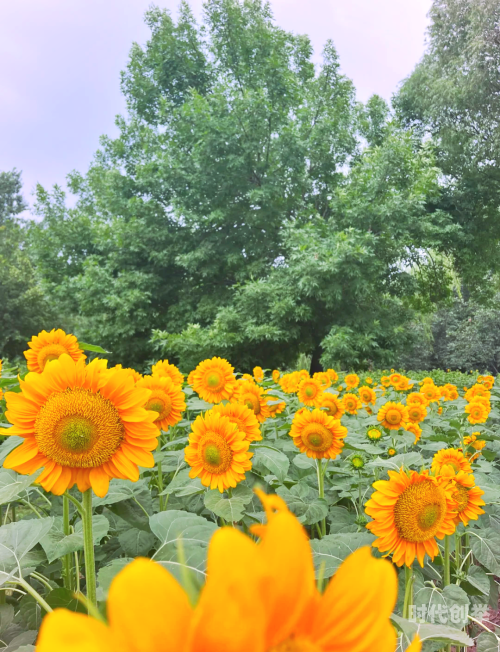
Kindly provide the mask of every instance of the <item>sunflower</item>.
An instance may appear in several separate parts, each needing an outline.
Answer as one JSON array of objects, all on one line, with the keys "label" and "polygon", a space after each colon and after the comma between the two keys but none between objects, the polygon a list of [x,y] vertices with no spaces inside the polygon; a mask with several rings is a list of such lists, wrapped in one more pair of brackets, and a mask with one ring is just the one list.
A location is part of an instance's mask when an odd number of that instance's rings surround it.
[{"label": "sunflower", "polygon": [[367,438],[373,441],[377,441],[381,438],[383,433],[380,429],[375,427],[372,427],[368,429],[366,434]]},{"label": "sunflower", "polygon": [[[37,652],[111,652],[115,650],[130,652],[182,651],[187,652],[246,652],[253,650],[280,652],[330,652],[334,650],[355,650],[359,652],[394,652],[397,644],[396,633],[389,619],[397,598],[397,576],[389,562],[373,558],[368,547],[358,549],[343,562],[322,595],[316,587],[312,554],[309,542],[302,526],[277,496],[263,496],[268,523],[259,527],[263,539],[257,544],[237,528],[219,528],[210,541],[207,563],[207,580],[196,606],[192,608],[188,595],[169,571],[152,560],[136,559],[117,575],[111,583],[107,605],[107,624],[85,615],[58,608],[44,618],[37,644]],[[420,643],[417,637],[407,652],[420,652]]]},{"label": "sunflower", "polygon": [[397,373],[391,373],[390,377],[389,375],[390,384],[394,386],[398,384],[405,377],[401,374],[396,372]]},{"label": "sunflower", "polygon": [[168,376],[144,376],[137,384],[137,386],[151,390],[151,393],[144,407],[158,413],[158,416],[154,422],[157,427],[162,430],[167,431],[169,427],[177,424],[182,418],[182,412],[186,409],[185,396],[178,384],[174,383],[172,379]]},{"label": "sunflower", "polygon": [[358,390],[359,397],[363,404],[375,404],[376,398],[376,394],[374,390],[366,386],[361,386]]},{"label": "sunflower", "polygon": [[237,426],[238,430],[244,433],[246,440],[250,442],[262,440],[260,425],[252,409],[239,403],[228,403],[226,404],[218,404],[211,409],[211,413],[217,413],[227,418]]},{"label": "sunflower", "polygon": [[393,562],[400,567],[404,564],[410,568],[415,558],[423,568],[425,553],[433,560],[438,553],[436,538],[442,539],[446,535],[455,531],[456,504],[453,498],[453,483],[442,483],[436,478],[429,476],[427,471],[420,473],[412,471],[408,474],[403,470],[396,472],[388,470],[390,480],[374,482],[373,486],[376,490],[366,504],[365,512],[374,519],[366,526],[377,538],[373,545],[382,552],[392,553]]},{"label": "sunflower", "polygon": [[474,476],[461,471],[455,472],[451,466],[444,466],[441,470],[441,476],[450,479],[454,481],[454,490],[452,496],[456,502],[457,515],[455,519],[455,524],[458,525],[461,521],[466,527],[470,520],[477,520],[480,514],[484,514],[484,510],[480,508],[486,504],[481,498],[485,492],[475,485]]},{"label": "sunflower", "polygon": [[483,382],[483,387],[485,387],[485,389],[489,391],[490,390],[493,388],[493,382],[485,379]]},{"label": "sunflower", "polygon": [[315,408],[312,412],[307,410],[296,413],[293,420],[291,429],[289,434],[293,439],[294,443],[302,453],[306,453],[307,457],[318,459],[326,458],[329,459],[335,459],[340,453],[344,445],[343,439],[347,436],[347,428],[341,425],[340,421],[329,416],[323,411]]},{"label": "sunflower", "polygon": [[317,379],[309,378],[310,379],[305,379],[300,382],[298,392],[298,398],[301,403],[310,407],[319,407],[321,403],[323,391],[321,384]]},{"label": "sunflower", "polygon": [[408,420],[413,423],[417,424],[424,420],[427,415],[427,409],[422,405],[415,404],[407,405],[408,413]]},{"label": "sunflower", "polygon": [[271,390],[266,390],[267,404],[270,412],[270,416],[274,418],[275,417],[283,412],[286,407],[286,403],[282,400],[275,396],[273,396],[268,392]]},{"label": "sunflower", "polygon": [[389,387],[391,383],[390,377],[386,376],[382,376],[380,381],[383,387]]},{"label": "sunflower", "polygon": [[134,381],[136,383],[143,378],[142,373],[138,372],[132,368],[125,368],[120,364],[116,364],[112,369],[122,370],[122,369],[128,373],[128,374]]},{"label": "sunflower", "polygon": [[477,397],[483,397],[489,399],[492,393],[486,389],[483,384],[475,384],[466,392],[464,397],[467,401],[471,401]]},{"label": "sunflower", "polygon": [[407,408],[411,405],[420,405],[427,408],[428,402],[425,397],[422,393],[418,392],[413,392],[407,395],[406,400]]},{"label": "sunflower", "polygon": [[330,378],[326,372],[317,372],[313,374],[313,379],[317,380],[320,384],[323,390],[324,390],[330,387],[332,383],[331,382]]},{"label": "sunflower", "polygon": [[434,455],[431,467],[431,472],[435,475],[439,475],[443,467],[447,465],[451,466],[455,472],[462,471],[466,473],[472,473],[471,466],[461,451],[456,449],[451,448],[449,449],[443,449],[439,451]]},{"label": "sunflower", "polygon": [[433,385],[435,384],[433,379],[430,377],[424,377],[424,378],[421,382],[422,385],[429,384]]},{"label": "sunflower", "polygon": [[457,400],[459,397],[457,386],[450,383],[448,383],[443,387],[446,387],[448,391],[448,398],[445,400],[451,400],[449,401]]},{"label": "sunflower", "polygon": [[251,469],[250,459],[254,455],[248,451],[250,443],[244,432],[239,430],[236,424],[227,417],[217,412],[209,411],[203,415],[199,415],[192,424],[189,439],[189,444],[185,450],[185,460],[192,467],[189,474],[191,478],[199,477],[203,485],[222,492],[230,487],[234,487],[245,478],[245,472]]},{"label": "sunflower", "polygon": [[4,466],[23,474],[31,474],[43,466],[43,471],[36,481],[46,490],[58,495],[77,484],[81,492],[91,487],[97,495],[102,497],[107,493],[110,479],[114,477],[136,481],[139,477],[138,465],[149,468],[155,466],[151,451],[157,447],[158,430],[154,424],[157,413],[143,409],[151,393],[148,389],[137,387],[125,370],[106,370],[107,361],[95,359],[87,367],[83,358],[76,362],[66,353],[47,365],[42,373],[28,373],[24,381],[20,381],[21,393],[8,392],[6,416],[13,425],[5,434],[23,436],[24,442],[7,456]]},{"label": "sunflower", "polygon": [[353,469],[354,470],[359,471],[364,468],[366,461],[363,455],[361,454],[355,453],[357,454],[352,455],[350,459],[349,460],[350,464]]},{"label": "sunflower", "polygon": [[332,384],[338,381],[338,374],[335,370],[331,369],[327,369],[327,371],[326,372],[329,377]]},{"label": "sunflower", "polygon": [[289,394],[297,392],[300,380],[301,380],[299,376],[298,372],[293,372],[289,374],[284,374],[280,380],[280,385],[283,391]]},{"label": "sunflower", "polygon": [[354,373],[350,374],[347,374],[344,379],[344,384],[345,382],[347,389],[352,389],[356,388],[359,384],[360,380],[358,375]]},{"label": "sunflower", "polygon": [[391,457],[395,456],[397,452],[395,448],[392,447],[387,450],[387,453],[390,458]]},{"label": "sunflower", "polygon": [[406,424],[406,431],[410,432],[415,435],[415,439],[413,443],[415,445],[420,439],[422,432],[422,430],[418,424],[413,422],[411,423]]},{"label": "sunflower", "polygon": [[440,396],[440,391],[434,384],[426,383],[420,388],[420,392],[421,392],[428,402],[435,402],[439,400]]},{"label": "sunflower", "polygon": [[253,377],[257,383],[261,383],[264,379],[264,372],[262,368],[263,367],[257,366],[253,368]]},{"label": "sunflower", "polygon": [[360,399],[354,394],[350,393],[346,393],[342,398],[342,404],[345,411],[351,414],[357,414],[357,412],[362,406]]},{"label": "sunflower", "polygon": [[327,415],[335,418],[336,419],[340,419],[345,411],[343,406],[342,401],[339,400],[338,395],[333,394],[329,392],[325,392],[322,396],[321,406],[319,407],[323,408]]},{"label": "sunflower", "polygon": [[408,408],[401,403],[397,403],[389,401],[379,409],[377,416],[378,421],[381,422],[382,426],[390,430],[399,430],[400,428],[404,428],[409,420]]},{"label": "sunflower", "polygon": [[365,381],[367,385],[372,385],[374,381],[373,380],[372,378],[368,376],[368,377],[365,378]]},{"label": "sunflower", "polygon": [[237,382],[237,388],[232,399],[235,402],[245,405],[254,412],[254,414],[259,422],[262,423],[271,416],[271,412],[267,403],[268,398],[263,390],[253,382],[242,380]]},{"label": "sunflower", "polygon": [[280,376],[281,375],[279,370],[273,370],[272,374],[272,378],[275,383],[278,383]]},{"label": "sunflower", "polygon": [[393,385],[396,390],[399,391],[406,391],[412,388],[414,383],[410,383],[410,379],[404,376],[403,376],[399,382]]},{"label": "sunflower", "polygon": [[482,433],[478,432],[474,432],[469,436],[464,437],[464,446],[472,446],[476,450],[481,451],[486,445],[486,441],[478,439]]},{"label": "sunflower", "polygon": [[310,372],[304,369],[302,369],[297,372],[300,379],[300,380],[304,380],[310,378]]},{"label": "sunflower", "polygon": [[184,381],[184,376],[176,366],[172,364],[167,360],[161,360],[152,366],[152,375],[155,376],[165,377],[170,377],[173,382],[178,385],[182,385]]},{"label": "sunflower", "polygon": [[489,409],[481,402],[478,400],[474,400],[467,404],[464,409],[468,415],[467,420],[472,424],[484,423],[487,421],[489,413]]},{"label": "sunflower", "polygon": [[219,403],[223,400],[228,400],[234,393],[236,386],[236,379],[234,375],[234,368],[224,359],[217,357],[211,359],[207,359],[201,362],[196,368],[193,373],[192,381],[192,386],[202,399],[210,403],[215,404]]},{"label": "sunflower", "polygon": [[37,373],[42,373],[48,361],[57,360],[61,355],[66,354],[70,356],[75,362],[82,359],[86,359],[84,352],[80,348],[77,338],[71,334],[67,334],[61,329],[53,329],[49,332],[43,330],[37,336],[33,336],[31,340],[28,344],[29,350],[25,351],[24,355],[27,361],[28,370]]}]

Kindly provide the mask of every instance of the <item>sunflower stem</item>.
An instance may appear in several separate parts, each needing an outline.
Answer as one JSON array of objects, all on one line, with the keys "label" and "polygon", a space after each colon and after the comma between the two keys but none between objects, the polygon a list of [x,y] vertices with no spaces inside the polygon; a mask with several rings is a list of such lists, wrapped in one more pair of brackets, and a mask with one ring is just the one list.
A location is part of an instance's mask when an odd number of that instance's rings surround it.
[{"label": "sunflower stem", "polygon": [[[323,467],[322,459],[317,459],[317,465],[318,487],[318,495],[320,499],[324,499],[324,477],[326,469],[326,465]],[[322,537],[326,535],[326,518],[323,518],[321,522],[321,535]]]},{"label": "sunflower stem", "polygon": [[164,511],[165,506],[164,503],[164,496],[162,495],[163,489],[163,480],[162,465],[161,461],[158,461],[158,480],[159,502],[159,512]]},{"label": "sunflower stem", "polygon": [[[455,533],[455,567],[457,570],[460,568],[461,564],[462,549],[461,540],[461,536],[457,533]],[[457,584],[460,584],[460,580],[457,576]]]},{"label": "sunflower stem", "polygon": [[92,488],[82,493],[83,501],[83,514],[82,519],[83,523],[84,545],[86,588],[87,599],[94,605],[97,605],[96,592],[96,578],[92,519]]},{"label": "sunflower stem", "polygon": [[408,619],[410,618],[410,608],[413,604],[413,590],[414,578],[413,569],[405,565],[405,591],[403,609],[403,618]]},{"label": "sunflower stem", "polygon": [[31,595],[40,606],[48,613],[52,612],[53,610],[39,593],[24,579],[19,577],[12,580],[12,583],[16,584],[22,587],[27,593]]},{"label": "sunflower stem", "polygon": [[[71,552],[63,556],[63,567],[64,571],[63,575],[64,587],[71,591],[73,590],[72,581],[72,563]],[[63,529],[65,536],[70,535],[70,518],[69,501],[67,496],[63,494]]]},{"label": "sunflower stem", "polygon": [[450,535],[446,535],[444,541],[444,551],[443,560],[444,564],[443,569],[443,584],[446,588],[450,583]]}]

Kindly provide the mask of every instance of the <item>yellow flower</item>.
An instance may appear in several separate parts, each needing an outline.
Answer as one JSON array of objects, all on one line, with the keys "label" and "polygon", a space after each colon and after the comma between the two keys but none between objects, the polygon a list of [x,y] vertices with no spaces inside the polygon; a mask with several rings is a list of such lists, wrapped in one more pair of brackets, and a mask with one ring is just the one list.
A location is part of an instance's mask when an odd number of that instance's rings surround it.
[{"label": "yellow flower", "polygon": [[384,387],[388,387],[391,384],[390,377],[386,376],[382,376],[380,381],[381,383]]},{"label": "yellow flower", "polygon": [[370,440],[375,441],[379,440],[382,436],[382,432],[379,428],[373,427],[369,428],[367,432],[367,436]]},{"label": "yellow flower", "polygon": [[475,384],[467,391],[464,398],[469,402],[478,397],[482,397],[488,399],[490,398],[491,394],[486,388],[483,384]]},{"label": "yellow flower", "polygon": [[391,447],[391,448],[388,449],[387,454],[391,457],[396,455],[396,449]]},{"label": "yellow flower", "polygon": [[[259,529],[263,540],[258,544],[235,528],[220,528],[210,541],[207,564],[208,578],[196,607],[191,606],[187,595],[170,573],[152,560],[136,559],[115,577],[110,588],[107,606],[107,625],[86,615],[58,609],[44,618],[37,644],[37,652],[250,652],[332,652],[338,650],[355,650],[359,652],[395,652],[396,635],[390,619],[397,598],[397,576],[389,562],[372,557],[368,547],[360,548],[344,561],[322,595],[316,588],[312,555],[309,542],[303,528],[277,496],[263,497],[269,523]],[[420,642],[416,638],[409,652],[420,652]]]},{"label": "yellow flower", "polygon": [[415,435],[415,439],[413,443],[414,445],[420,440],[422,432],[422,430],[418,425],[417,423],[409,423],[407,424],[406,425],[406,430],[411,433]]},{"label": "yellow flower", "polygon": [[127,372],[128,374],[134,381],[136,383],[143,378],[142,374],[138,372],[132,368],[125,368],[120,364],[118,364],[111,368],[112,369],[123,370]]},{"label": "yellow flower", "polygon": [[455,485],[452,496],[456,502],[457,515],[454,520],[457,526],[461,521],[466,527],[470,520],[477,520],[480,514],[484,514],[484,510],[480,508],[486,504],[481,497],[485,492],[475,485],[475,480],[473,474],[468,474],[463,471],[456,473],[451,466],[444,466],[441,470],[441,475],[446,478],[453,480]]},{"label": "yellow flower", "polygon": [[220,403],[221,401],[230,399],[236,388],[236,380],[234,374],[234,369],[227,360],[217,357],[211,359],[207,359],[201,362],[196,368],[193,373],[192,380],[192,386],[202,399],[213,404]]},{"label": "yellow flower", "polygon": [[407,406],[408,410],[408,419],[413,423],[417,424],[424,420],[427,415],[427,409],[422,405],[415,404],[411,404]]},{"label": "yellow flower", "polygon": [[434,475],[438,475],[442,472],[442,468],[448,465],[452,467],[455,472],[462,471],[466,473],[472,473],[471,466],[461,451],[456,449],[451,448],[449,449],[443,449],[439,451],[434,455],[431,467],[431,471]]},{"label": "yellow flower", "polygon": [[309,378],[301,381],[299,385],[298,396],[299,401],[305,405],[312,407],[319,407],[321,403],[323,391],[322,387],[318,380],[313,378]]},{"label": "yellow flower", "polygon": [[245,405],[251,410],[252,410],[258,421],[262,423],[271,416],[271,412],[267,403],[268,398],[263,390],[253,382],[241,380],[237,382],[237,388],[231,401]]},{"label": "yellow flower", "polygon": [[342,399],[342,404],[345,411],[351,414],[357,414],[357,412],[362,406],[360,399],[355,395],[351,393],[346,393]]},{"label": "yellow flower", "polygon": [[424,407],[428,406],[428,401],[422,393],[418,392],[413,392],[408,394],[406,398],[406,403],[408,407],[413,404],[420,405]]},{"label": "yellow flower", "polygon": [[152,375],[155,376],[166,377],[170,377],[173,382],[178,385],[182,385],[184,380],[184,376],[176,366],[172,364],[167,360],[161,360],[152,366]]},{"label": "yellow flower", "polygon": [[348,389],[353,389],[359,385],[360,380],[358,375],[353,373],[351,374],[347,374],[344,379],[344,381]]},{"label": "yellow flower", "polygon": [[476,399],[466,405],[464,409],[467,414],[469,415],[467,419],[472,424],[485,423],[487,420],[489,414],[489,410],[483,403]]},{"label": "yellow flower", "polygon": [[421,392],[428,402],[435,402],[439,400],[440,396],[440,392],[438,388],[433,384],[428,383],[424,383],[420,389],[420,393]]},{"label": "yellow flower", "polygon": [[372,378],[368,376],[365,380],[366,384],[370,385],[374,382]]},{"label": "yellow flower", "polygon": [[310,378],[310,374],[308,370],[302,369],[297,372],[300,379],[302,380]]},{"label": "yellow flower", "polygon": [[87,358],[79,346],[77,338],[71,334],[67,334],[61,329],[53,329],[49,332],[43,330],[37,336],[33,336],[31,340],[28,344],[29,350],[25,351],[24,355],[27,361],[28,370],[37,373],[42,373],[48,361],[57,360],[62,354],[68,354],[75,362]]},{"label": "yellow flower", "polygon": [[339,455],[344,445],[343,439],[347,436],[347,428],[341,425],[340,421],[329,416],[322,410],[316,409],[312,411],[304,410],[296,413],[293,420],[291,429],[289,434],[293,439],[295,445],[304,453],[309,457],[319,459],[325,458],[334,459]]},{"label": "yellow flower", "polygon": [[283,391],[288,394],[295,393],[298,389],[299,383],[301,379],[297,371],[292,373],[283,375],[280,381],[280,385]]},{"label": "yellow flower", "polygon": [[263,367],[257,366],[253,368],[253,378],[254,378],[256,382],[261,383],[264,379],[264,372],[262,368]]},{"label": "yellow flower", "polygon": [[323,390],[328,388],[332,385],[329,375],[325,372],[317,372],[313,374],[313,379],[317,380],[320,384]]},{"label": "yellow flower", "polygon": [[374,390],[367,386],[363,386],[359,388],[358,392],[360,400],[365,404],[375,404],[376,398],[376,394]]},{"label": "yellow flower", "polygon": [[181,389],[180,385],[176,384],[169,376],[144,376],[144,378],[137,383],[137,386],[151,390],[151,393],[145,405],[146,410],[151,410],[158,413],[158,415],[154,422],[157,427],[162,430],[167,431],[169,427],[177,424],[182,418],[182,412],[186,409],[185,396]]},{"label": "yellow flower", "polygon": [[185,450],[185,460],[192,468],[189,474],[191,478],[199,477],[203,485],[222,492],[230,487],[234,487],[245,478],[245,472],[252,467],[250,460],[253,454],[249,452],[249,443],[245,433],[239,430],[236,424],[227,417],[210,410],[203,415],[199,415],[192,424],[189,439],[189,444]]},{"label": "yellow flower", "polygon": [[273,396],[268,392],[271,390],[266,390],[266,395],[267,405],[270,412],[270,416],[274,418],[275,417],[283,412],[286,407],[286,403],[275,396]]},{"label": "yellow flower", "polygon": [[332,369],[327,369],[326,373],[327,373],[329,377],[332,384],[338,381],[338,375],[336,371]]},{"label": "yellow flower", "polygon": [[211,412],[220,414],[226,417],[237,426],[238,430],[244,433],[246,440],[250,442],[262,440],[262,437],[259,423],[253,411],[246,406],[238,403],[228,403],[226,404],[219,404],[213,407]]},{"label": "yellow flower", "polygon": [[277,384],[280,378],[280,371],[278,370],[273,370],[272,375],[273,381]]},{"label": "yellow flower", "polygon": [[426,553],[432,560],[438,553],[436,538],[442,539],[445,535],[454,533],[455,528],[456,504],[452,496],[453,487],[451,483],[441,483],[435,478],[429,476],[428,472],[418,473],[412,470],[408,475],[403,469],[398,472],[388,471],[390,480],[374,482],[373,486],[376,490],[366,504],[365,512],[374,519],[365,526],[378,538],[372,545],[382,552],[392,553],[393,562],[399,566],[405,565],[410,568],[416,557],[423,568]]},{"label": "yellow flower", "polygon": [[401,403],[397,403],[389,401],[378,410],[377,418],[381,425],[390,430],[399,430],[400,428],[404,428],[409,420],[408,408]]},{"label": "yellow flower", "polygon": [[114,477],[136,481],[139,477],[138,465],[147,468],[155,466],[151,451],[157,447],[158,430],[153,422],[159,414],[143,409],[151,393],[148,389],[137,387],[126,370],[106,370],[107,361],[95,359],[87,367],[83,358],[76,362],[66,353],[47,365],[42,373],[28,373],[24,381],[20,381],[21,393],[8,392],[6,416],[13,425],[5,434],[23,436],[24,442],[7,456],[4,466],[23,474],[31,474],[43,466],[43,471],[36,481],[47,491],[60,495],[76,483],[81,492],[91,487],[96,494],[102,497],[107,493],[110,479]]},{"label": "yellow flower", "polygon": [[322,396],[321,406],[328,415],[336,419],[340,419],[344,412],[345,411],[342,402],[339,400],[338,395],[333,394],[329,392],[325,392]]},{"label": "yellow flower", "polygon": [[456,386],[452,384],[448,383],[444,386],[447,390],[447,394],[445,400],[453,401],[459,398],[458,390]]}]

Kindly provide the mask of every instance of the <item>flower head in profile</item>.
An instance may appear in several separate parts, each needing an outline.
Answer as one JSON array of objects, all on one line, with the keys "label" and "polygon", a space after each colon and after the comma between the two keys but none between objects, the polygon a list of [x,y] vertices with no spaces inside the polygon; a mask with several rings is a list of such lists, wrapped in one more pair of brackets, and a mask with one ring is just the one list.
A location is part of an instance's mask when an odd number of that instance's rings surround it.
[{"label": "flower head in profile", "polygon": [[331,382],[331,384],[334,384],[338,379],[338,373],[333,369],[329,368],[326,372]]},{"label": "flower head in profile", "polygon": [[[187,595],[170,573],[152,560],[136,559],[117,575],[111,585],[107,604],[108,624],[61,608],[44,618],[37,644],[37,652],[221,652],[334,652],[344,650],[362,652],[395,652],[397,640],[390,618],[397,598],[397,576],[391,564],[385,560],[373,558],[368,547],[360,548],[344,561],[322,595],[316,588],[312,552],[304,529],[278,496],[263,496],[268,523],[258,527],[261,540],[258,544],[235,528],[221,528],[211,538],[207,562],[207,580],[196,606],[191,606]],[[417,638],[407,652],[419,652],[420,644]]]},{"label": "flower head in profile", "polygon": [[202,399],[212,404],[216,404],[231,398],[236,388],[236,379],[234,375],[234,369],[227,360],[217,357],[211,359],[207,359],[201,362],[192,373],[192,386]]},{"label": "flower head in profile", "polygon": [[184,375],[180,371],[177,366],[171,363],[167,360],[161,360],[152,366],[152,375],[162,377],[168,377],[172,380],[174,384],[182,386],[184,379]]},{"label": "flower head in profile", "polygon": [[27,363],[28,370],[37,373],[41,373],[48,362],[57,359],[64,354],[68,355],[76,362],[87,358],[84,353],[80,348],[77,338],[71,334],[67,334],[61,329],[53,329],[49,332],[43,330],[37,336],[33,336],[31,340],[28,344],[29,349],[24,352]]},{"label": "flower head in profile", "polygon": [[449,449],[443,449],[434,454],[430,471],[435,475],[440,475],[443,467],[448,465],[456,472],[462,471],[466,473],[472,473],[472,469],[469,462],[466,458],[461,450],[451,448]]},{"label": "flower head in profile", "polygon": [[137,387],[130,375],[124,370],[107,370],[107,361],[96,359],[86,366],[83,358],[76,362],[65,353],[56,360],[49,362],[42,373],[30,373],[20,383],[21,393],[8,392],[6,416],[13,425],[6,434],[21,436],[25,441],[10,453],[4,461],[4,467],[13,469],[22,474],[31,474],[44,466],[43,472],[35,480],[47,491],[60,495],[76,484],[81,492],[91,488],[99,497],[107,494],[110,478],[139,480],[139,466],[150,468],[155,465],[151,451],[157,447],[158,428],[153,424],[159,413],[144,409],[152,390]]},{"label": "flower head in profile", "polygon": [[253,377],[257,383],[261,383],[264,379],[264,372],[262,368],[263,367],[257,366],[253,368]]},{"label": "flower head in profile", "polygon": [[293,420],[291,429],[289,434],[293,439],[294,443],[302,453],[306,453],[308,457],[319,459],[325,458],[334,459],[339,455],[344,445],[344,439],[347,434],[347,428],[341,425],[340,421],[328,416],[325,411],[318,409],[311,411],[305,409],[296,413]]},{"label": "flower head in profile", "polygon": [[280,385],[282,389],[285,393],[289,394],[297,392],[301,379],[298,372],[294,372],[283,375],[280,380]]},{"label": "flower head in profile", "polygon": [[279,370],[275,369],[272,373],[272,378],[275,383],[278,383],[281,373]]},{"label": "flower head in profile", "polygon": [[451,466],[447,465],[441,468],[440,475],[444,478],[451,479],[454,483],[454,489],[452,495],[456,502],[456,508],[457,514],[455,520],[457,526],[461,521],[466,527],[471,520],[477,520],[480,515],[485,513],[482,507],[486,503],[481,499],[485,492],[475,485],[475,480],[473,475],[460,470],[457,473]]},{"label": "flower head in profile", "polygon": [[373,545],[382,552],[392,553],[393,562],[399,566],[405,565],[411,567],[416,557],[423,568],[426,553],[432,560],[438,553],[436,538],[442,539],[446,535],[455,532],[456,503],[453,497],[453,482],[443,483],[426,472],[419,473],[402,471],[388,471],[390,479],[378,481],[373,484],[375,490],[365,507],[366,513],[374,519],[365,526],[377,537]]},{"label": "flower head in profile", "polygon": [[409,422],[408,424],[407,422],[406,427],[405,426],[406,431],[410,432],[415,435],[415,439],[413,443],[414,445],[420,440],[422,433],[422,429],[417,423]]},{"label": "flower head in profile", "polygon": [[162,430],[167,431],[169,427],[177,424],[182,418],[182,414],[186,408],[185,397],[180,385],[176,384],[169,376],[144,376],[136,385],[151,390],[151,393],[145,405],[146,409],[159,413],[154,422],[157,427]]},{"label": "flower head in profile", "polygon": [[189,436],[189,444],[185,450],[185,460],[191,466],[190,477],[199,477],[203,485],[222,492],[230,487],[234,487],[244,479],[246,471],[250,470],[252,465],[250,461],[253,454],[249,452],[249,442],[244,432],[238,429],[237,425],[227,417],[218,412],[208,411],[203,415],[199,415],[191,425],[192,430]]},{"label": "flower head in profile", "polygon": [[236,389],[231,401],[237,402],[252,410],[257,419],[260,423],[264,423],[271,415],[271,411],[268,404],[268,397],[262,388],[255,384],[254,382],[245,380],[239,380]]},{"label": "flower head in profile", "polygon": [[339,399],[338,395],[327,392],[323,392],[322,398],[320,407],[330,416],[338,420],[341,418],[345,411],[342,401]]}]

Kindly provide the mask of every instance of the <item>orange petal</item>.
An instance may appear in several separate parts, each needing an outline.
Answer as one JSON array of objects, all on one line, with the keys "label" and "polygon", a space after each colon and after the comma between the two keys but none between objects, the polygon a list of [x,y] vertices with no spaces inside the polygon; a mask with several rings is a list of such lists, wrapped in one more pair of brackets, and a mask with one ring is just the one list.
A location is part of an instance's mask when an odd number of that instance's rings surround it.
[{"label": "orange petal", "polygon": [[97,467],[90,470],[89,477],[89,481],[95,494],[101,498],[105,496],[108,492],[109,488],[110,477],[102,467]]},{"label": "orange petal", "polygon": [[38,453],[38,444],[34,438],[30,438],[25,440],[22,444],[9,453],[6,458],[3,465],[5,468],[10,469],[27,462],[34,458]]},{"label": "orange petal", "polygon": [[71,612],[65,609],[58,609],[44,617],[36,645],[37,652],[108,652],[113,649],[109,629],[104,624],[85,615]]}]

